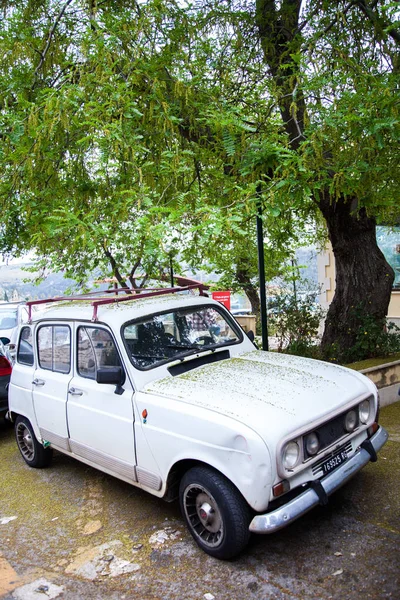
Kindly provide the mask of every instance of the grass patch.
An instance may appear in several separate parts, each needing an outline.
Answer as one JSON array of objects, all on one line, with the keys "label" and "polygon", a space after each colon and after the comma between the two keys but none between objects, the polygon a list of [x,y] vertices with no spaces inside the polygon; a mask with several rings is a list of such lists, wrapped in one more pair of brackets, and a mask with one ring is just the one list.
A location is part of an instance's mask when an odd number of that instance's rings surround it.
[{"label": "grass patch", "polygon": [[358,371],[365,369],[400,360],[400,352],[384,357],[379,357],[356,362],[345,365],[347,367]]}]

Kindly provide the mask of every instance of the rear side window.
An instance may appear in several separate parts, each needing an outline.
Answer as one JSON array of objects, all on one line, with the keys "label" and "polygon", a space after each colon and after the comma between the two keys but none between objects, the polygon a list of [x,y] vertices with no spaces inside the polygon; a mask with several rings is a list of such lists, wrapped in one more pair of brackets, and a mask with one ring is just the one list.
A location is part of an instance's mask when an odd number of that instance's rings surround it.
[{"label": "rear side window", "polygon": [[34,365],[33,341],[32,336],[32,332],[30,327],[23,327],[20,336],[18,345],[17,356],[17,363],[24,364],[30,366]]},{"label": "rear side window", "polygon": [[62,373],[69,373],[71,366],[71,336],[69,327],[62,325],[41,326],[38,331],[37,341],[38,343],[38,360],[40,368]]},{"label": "rear side window", "polygon": [[80,376],[92,379],[96,379],[96,370],[108,366],[122,366],[114,341],[110,333],[106,330],[93,327],[79,327],[78,332],[78,352],[77,369]]}]

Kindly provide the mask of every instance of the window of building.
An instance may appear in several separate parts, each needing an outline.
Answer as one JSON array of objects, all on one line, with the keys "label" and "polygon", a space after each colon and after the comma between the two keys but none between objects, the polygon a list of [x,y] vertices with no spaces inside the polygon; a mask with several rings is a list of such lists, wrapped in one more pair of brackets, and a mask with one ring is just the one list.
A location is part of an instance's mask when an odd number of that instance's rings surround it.
[{"label": "window of building", "polygon": [[392,287],[396,290],[400,290],[400,227],[379,226],[377,229],[377,240],[379,248],[381,249],[387,261],[393,269],[395,274],[395,279]]}]

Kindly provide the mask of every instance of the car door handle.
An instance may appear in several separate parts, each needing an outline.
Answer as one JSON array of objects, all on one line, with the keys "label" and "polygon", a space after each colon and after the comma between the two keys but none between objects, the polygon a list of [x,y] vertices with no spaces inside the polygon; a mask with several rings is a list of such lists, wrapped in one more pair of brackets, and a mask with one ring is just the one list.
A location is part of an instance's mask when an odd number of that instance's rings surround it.
[{"label": "car door handle", "polygon": [[45,381],[43,380],[38,379],[34,379],[31,383],[37,386],[43,386],[45,385]]},{"label": "car door handle", "polygon": [[72,387],[68,390],[69,394],[76,396],[81,396],[83,395],[83,391],[76,389]]}]

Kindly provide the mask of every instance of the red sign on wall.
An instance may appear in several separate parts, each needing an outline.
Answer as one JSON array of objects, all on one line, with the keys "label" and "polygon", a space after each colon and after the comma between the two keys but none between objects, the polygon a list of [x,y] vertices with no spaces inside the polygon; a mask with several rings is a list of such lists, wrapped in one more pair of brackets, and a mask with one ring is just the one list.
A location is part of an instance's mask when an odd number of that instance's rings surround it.
[{"label": "red sign on wall", "polygon": [[231,292],[229,291],[218,291],[216,292],[212,292],[212,298],[217,301],[224,305],[229,311],[231,307]]}]

